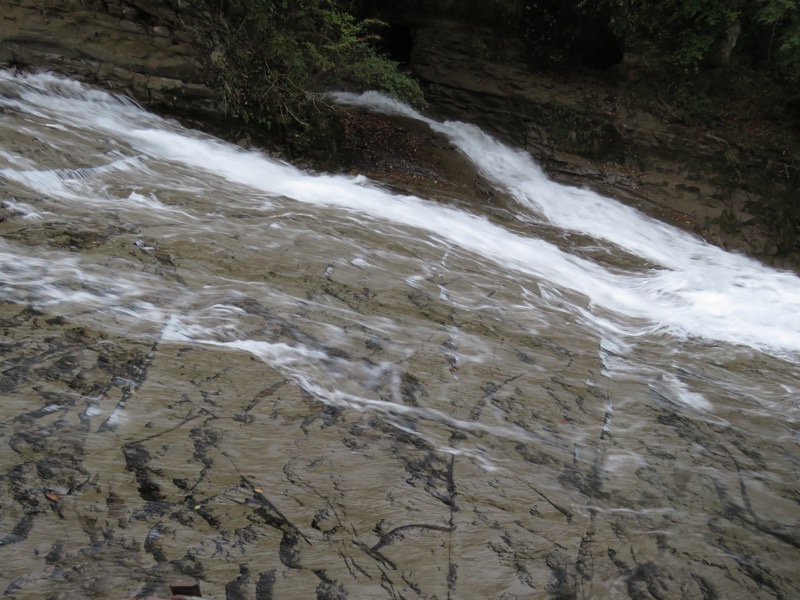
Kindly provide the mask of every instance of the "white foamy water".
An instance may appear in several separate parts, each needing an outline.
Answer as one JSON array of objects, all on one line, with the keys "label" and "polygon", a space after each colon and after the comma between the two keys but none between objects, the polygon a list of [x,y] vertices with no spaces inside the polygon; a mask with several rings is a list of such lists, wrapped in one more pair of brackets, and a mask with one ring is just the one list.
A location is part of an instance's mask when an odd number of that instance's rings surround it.
[{"label": "white foamy water", "polygon": [[[588,260],[565,253],[552,243],[510,232],[480,216],[414,197],[393,195],[361,178],[309,174],[255,152],[248,152],[159,121],[128,103],[96,92],[84,97],[81,87],[53,79],[30,80],[21,98],[33,107],[36,117],[52,110],[52,118],[123,140],[139,153],[152,159],[180,165],[248,187],[269,197],[284,196],[309,205],[346,210],[360,217],[406,226],[446,241],[509,269],[556,284],[586,297],[589,310],[582,313],[592,325],[602,329],[606,319],[593,317],[597,310],[648,321],[649,325],[628,329],[629,334],[663,330],[681,339],[696,337],[745,345],[783,355],[800,352],[800,280],[793,274],[777,272],[749,259],[725,252],[684,232],[644,216],[630,208],[586,190],[559,185],[547,179],[527,155],[499,143],[471,125],[450,122],[439,123],[374,93],[361,96],[339,95],[339,100],[418,118],[449,137],[495,184],[509,191],[523,208],[566,230],[581,232],[611,243],[662,268],[625,273],[613,272]],[[139,159],[129,158],[83,170],[16,171],[8,167],[1,173],[41,192],[75,200],[81,191],[72,191],[92,172],[128,168]]]},{"label": "white foamy water", "polygon": [[359,95],[341,93],[336,96],[341,102],[421,120],[435,130],[447,135],[484,175],[515,198],[519,204],[557,227],[607,241],[626,251],[663,267],[657,271],[636,273],[629,277],[614,277],[607,273],[597,274],[597,281],[582,279],[573,271],[565,273],[567,281],[581,281],[580,291],[587,294],[592,301],[613,310],[648,319],[679,336],[697,336],[795,353],[800,347],[800,280],[792,273],[776,271],[748,258],[727,252],[683,231],[647,217],[632,208],[588,190],[562,185],[549,180],[528,154],[504,145],[472,125],[458,122],[438,122],[380,94],[370,93]]},{"label": "white foamy water", "polygon": [[[138,251],[157,256],[158,239],[186,239],[206,252],[224,254],[225,239],[235,235],[240,242],[230,244],[230,255],[245,249],[252,255],[280,249],[303,238],[302,223],[321,222],[332,217],[358,229],[382,231],[387,240],[415,236],[421,245],[442,253],[440,266],[430,264],[396,283],[426,291],[424,282],[447,275],[447,259],[451,251],[511,288],[516,303],[505,308],[532,322],[548,322],[538,313],[545,308],[602,338],[615,339],[635,352],[636,342],[654,335],[678,344],[690,340],[747,347],[791,360],[800,352],[800,279],[720,249],[595,193],[550,182],[529,156],[500,143],[470,124],[436,121],[377,94],[338,94],[339,101],[419,119],[448,137],[494,184],[510,193],[527,215],[568,231],[580,232],[642,259],[641,268],[613,269],[561,249],[553,242],[511,231],[479,214],[418,197],[391,193],[362,177],[308,173],[255,151],[246,151],[153,116],[126,100],[48,75],[20,78],[4,73],[0,83],[6,91],[1,106],[24,115],[24,135],[54,136],[51,146],[59,166],[42,165],[9,149],[3,149],[0,176],[50,200],[45,209],[79,218],[83,206],[155,234],[135,241]],[[142,295],[153,292],[140,282],[110,281],[104,290],[81,265],[83,258],[14,257],[15,249],[5,246],[3,260],[10,300],[41,296],[41,303],[74,302],[111,306],[121,298],[137,296],[129,287],[138,285]],[[439,282],[431,290],[443,302],[460,309],[487,310],[493,306],[476,297],[465,280],[461,296]],[[339,239],[338,244],[352,245],[347,265],[365,272],[386,269],[358,244]],[[191,274],[196,280],[208,279],[206,286],[190,291],[201,295],[237,287],[214,279],[221,273]],[[84,148],[79,167],[68,162],[63,152]],[[709,402],[686,391],[687,403],[708,408]],[[10,200],[30,217],[40,212],[19,200]],[[81,283],[79,290],[57,287],[71,276]],[[181,202],[164,201],[172,189],[183,193]],[[321,230],[308,238],[330,240],[330,234]],[[168,303],[157,309],[169,314],[177,309]],[[337,272],[330,264],[326,276]]]}]

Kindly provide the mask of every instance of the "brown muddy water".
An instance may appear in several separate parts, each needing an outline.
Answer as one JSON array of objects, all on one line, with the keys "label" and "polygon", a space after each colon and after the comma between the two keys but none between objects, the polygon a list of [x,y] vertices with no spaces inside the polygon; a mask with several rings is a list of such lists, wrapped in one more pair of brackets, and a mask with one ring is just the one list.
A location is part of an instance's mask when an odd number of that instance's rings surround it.
[{"label": "brown muddy water", "polygon": [[800,373],[800,283],[796,277],[727,253],[590,192],[549,183],[529,157],[501,145],[469,125],[434,121],[373,95],[338,99],[418,120],[448,138],[509,203],[502,211],[399,194],[363,178],[308,173],[180,127],[97,90],[44,74],[23,78],[0,75],[0,348],[0,596],[11,599],[169,597],[171,584],[198,584],[205,599],[535,598],[734,599],[800,597],[800,516],[798,408]]}]

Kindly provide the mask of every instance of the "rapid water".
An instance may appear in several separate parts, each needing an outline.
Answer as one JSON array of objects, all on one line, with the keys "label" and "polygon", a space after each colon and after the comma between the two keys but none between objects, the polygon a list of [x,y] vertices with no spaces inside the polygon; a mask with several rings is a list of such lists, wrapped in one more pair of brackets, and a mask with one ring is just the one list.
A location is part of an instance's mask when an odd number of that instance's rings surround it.
[{"label": "rapid water", "polygon": [[224,598],[766,598],[799,596],[798,390],[800,382],[800,278],[727,252],[590,191],[556,184],[526,154],[508,147],[468,124],[436,121],[376,94],[336,95],[340,102],[417,120],[450,139],[482,175],[515,203],[507,221],[476,205],[468,208],[394,192],[363,177],[308,173],[255,151],[246,151],[146,112],[128,100],[50,75],[19,77],[0,72],[0,300],[4,354],[0,369],[0,586],[10,598],[128,597],[138,592],[165,595],[173,581],[199,582],[205,596]]}]

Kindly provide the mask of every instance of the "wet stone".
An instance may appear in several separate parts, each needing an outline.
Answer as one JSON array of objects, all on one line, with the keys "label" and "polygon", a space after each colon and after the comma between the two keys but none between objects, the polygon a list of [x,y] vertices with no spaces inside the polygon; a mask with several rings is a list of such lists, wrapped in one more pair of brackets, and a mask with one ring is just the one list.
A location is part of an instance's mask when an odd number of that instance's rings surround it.
[{"label": "wet stone", "polygon": [[[10,599],[169,597],[172,582],[197,583],[207,598],[323,598],[790,598],[797,595],[798,413],[791,391],[800,379],[796,364],[755,350],[649,332],[627,337],[629,351],[585,323],[590,314],[611,318],[582,294],[499,264],[437,236],[357,212],[268,194],[132,147],[130,142],[38,126],[35,142],[5,114],[0,125],[17,152],[44,169],[64,169],[72,156],[137,156],[147,167],[118,167],[112,176],[85,170],[70,185],[90,187],[81,202],[41,194],[9,179],[3,193],[42,212],[38,221],[10,209],[0,225],[13,273],[0,299],[0,589]],[[567,251],[589,241],[519,219],[508,199],[460,157],[440,161],[393,176],[390,183],[501,226],[521,239],[536,236]],[[598,244],[580,257],[600,256],[615,273],[654,266]],[[420,126],[387,136],[409,160],[425,135]],[[385,156],[363,151],[358,164],[377,172],[388,168]],[[364,139],[394,125],[384,119],[353,132]],[[269,167],[260,156],[237,150],[232,162]],[[448,160],[463,173],[457,180],[446,177]],[[324,179],[293,174],[311,189]],[[189,142],[172,123],[163,134]],[[381,201],[403,203],[406,197],[381,196]],[[160,131],[149,119],[141,131]],[[642,327],[621,317],[620,327]]]}]

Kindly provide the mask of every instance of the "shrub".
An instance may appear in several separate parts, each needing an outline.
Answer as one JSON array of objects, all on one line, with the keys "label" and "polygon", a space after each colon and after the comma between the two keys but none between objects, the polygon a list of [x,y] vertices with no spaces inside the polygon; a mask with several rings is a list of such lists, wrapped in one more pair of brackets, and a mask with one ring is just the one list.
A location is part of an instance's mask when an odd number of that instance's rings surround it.
[{"label": "shrub", "polygon": [[189,0],[199,9],[193,12],[193,27],[205,49],[222,106],[231,115],[286,132],[308,132],[331,107],[324,93],[332,88],[378,89],[417,105],[424,105],[424,96],[417,82],[399,71],[397,64],[376,52],[374,42],[382,23],[375,20],[358,20],[332,0]]}]

